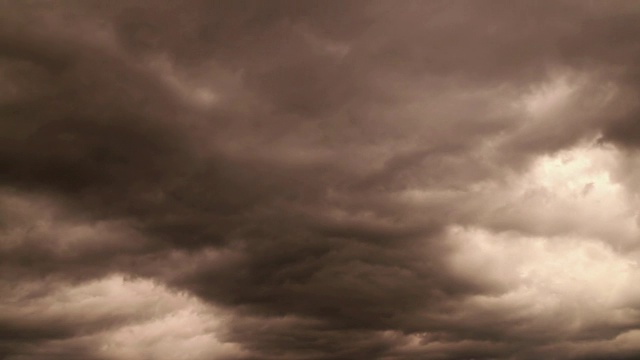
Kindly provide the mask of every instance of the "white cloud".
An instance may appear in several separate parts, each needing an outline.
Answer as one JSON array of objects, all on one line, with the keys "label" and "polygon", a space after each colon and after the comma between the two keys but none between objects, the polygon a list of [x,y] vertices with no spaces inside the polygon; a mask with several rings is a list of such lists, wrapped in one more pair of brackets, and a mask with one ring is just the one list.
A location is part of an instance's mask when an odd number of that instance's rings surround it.
[{"label": "white cloud", "polygon": [[[65,326],[74,328],[75,336],[61,340],[46,341],[38,351],[55,350],[59,352],[80,347],[87,348],[102,358],[120,360],[147,358],[160,359],[208,359],[218,356],[233,356],[242,352],[237,345],[223,342],[216,338],[216,332],[222,324],[224,317],[220,311],[186,294],[178,293],[148,279],[129,279],[119,275],[113,275],[105,278],[75,285],[61,284],[44,286],[46,282],[24,283],[17,287],[3,286],[4,299],[0,305],[0,320],[4,323],[14,323],[31,324],[35,327]],[[41,289],[49,287],[50,291],[43,293]]]},{"label": "white cloud", "polygon": [[484,226],[500,230],[513,230],[540,235],[576,235],[596,238],[618,247],[636,246],[640,233],[637,221],[638,212],[630,192],[612,176],[622,158],[621,154],[613,147],[586,143],[570,149],[539,157],[527,172],[513,177],[505,182],[489,184],[479,190],[478,198],[483,199],[476,205],[484,207],[476,209],[481,214],[479,222]]},{"label": "white cloud", "polygon": [[548,336],[580,336],[596,326],[604,328],[622,328],[640,323],[640,317],[637,310],[640,306],[640,293],[633,290],[640,277],[640,269],[635,259],[615,251],[607,244],[597,239],[565,236],[547,237],[527,236],[512,232],[497,233],[477,228],[454,227],[450,230],[449,239],[456,250],[450,260],[451,270],[459,276],[482,286],[493,288],[495,292],[469,297],[464,304],[464,316],[470,318],[484,318],[491,322],[526,322],[523,328],[513,327],[513,333],[525,336],[531,332],[545,330]]}]

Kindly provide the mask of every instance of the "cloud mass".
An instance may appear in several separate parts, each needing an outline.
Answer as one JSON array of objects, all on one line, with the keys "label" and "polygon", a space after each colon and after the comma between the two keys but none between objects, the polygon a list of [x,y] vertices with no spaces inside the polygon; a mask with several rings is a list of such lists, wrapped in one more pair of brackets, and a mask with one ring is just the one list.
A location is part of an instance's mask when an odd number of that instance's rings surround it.
[{"label": "cloud mass", "polygon": [[146,358],[199,360],[334,359],[632,359],[640,357],[640,230],[639,226],[640,150],[640,6],[629,1],[230,1],[63,1],[0,1],[0,359],[52,359],[127,360]]}]

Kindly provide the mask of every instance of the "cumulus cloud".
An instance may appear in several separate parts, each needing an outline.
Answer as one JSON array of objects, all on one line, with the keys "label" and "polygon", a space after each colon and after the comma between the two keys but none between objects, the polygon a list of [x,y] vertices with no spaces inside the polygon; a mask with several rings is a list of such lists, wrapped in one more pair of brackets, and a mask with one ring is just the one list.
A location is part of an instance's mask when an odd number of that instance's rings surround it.
[{"label": "cumulus cloud", "polygon": [[640,8],[628,2],[514,1],[200,1],[66,1],[52,2],[7,2],[0,4],[0,296],[0,354],[7,359],[211,359],[585,359],[638,357],[640,294],[634,287],[639,277],[638,162],[638,44]]}]

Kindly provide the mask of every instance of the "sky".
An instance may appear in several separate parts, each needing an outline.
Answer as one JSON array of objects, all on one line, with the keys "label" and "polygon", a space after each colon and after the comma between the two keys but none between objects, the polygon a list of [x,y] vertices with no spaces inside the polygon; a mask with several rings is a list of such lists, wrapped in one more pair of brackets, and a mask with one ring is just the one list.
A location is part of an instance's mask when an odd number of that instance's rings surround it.
[{"label": "sky", "polygon": [[640,359],[640,97],[640,1],[402,0],[339,1],[167,0],[6,0],[0,2],[0,358],[7,360],[74,359],[97,360],[361,360],[545,359],[558,360]]}]

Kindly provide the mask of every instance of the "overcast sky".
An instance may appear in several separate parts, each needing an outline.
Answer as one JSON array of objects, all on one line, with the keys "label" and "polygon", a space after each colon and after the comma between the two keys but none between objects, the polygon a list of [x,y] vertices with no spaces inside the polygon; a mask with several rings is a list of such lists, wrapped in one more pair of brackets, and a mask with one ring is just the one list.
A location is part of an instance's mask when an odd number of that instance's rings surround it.
[{"label": "overcast sky", "polygon": [[640,359],[640,97],[640,1],[332,1],[249,1],[1,0],[0,5],[0,358],[8,360],[71,359],[102,360],[243,360]]}]

